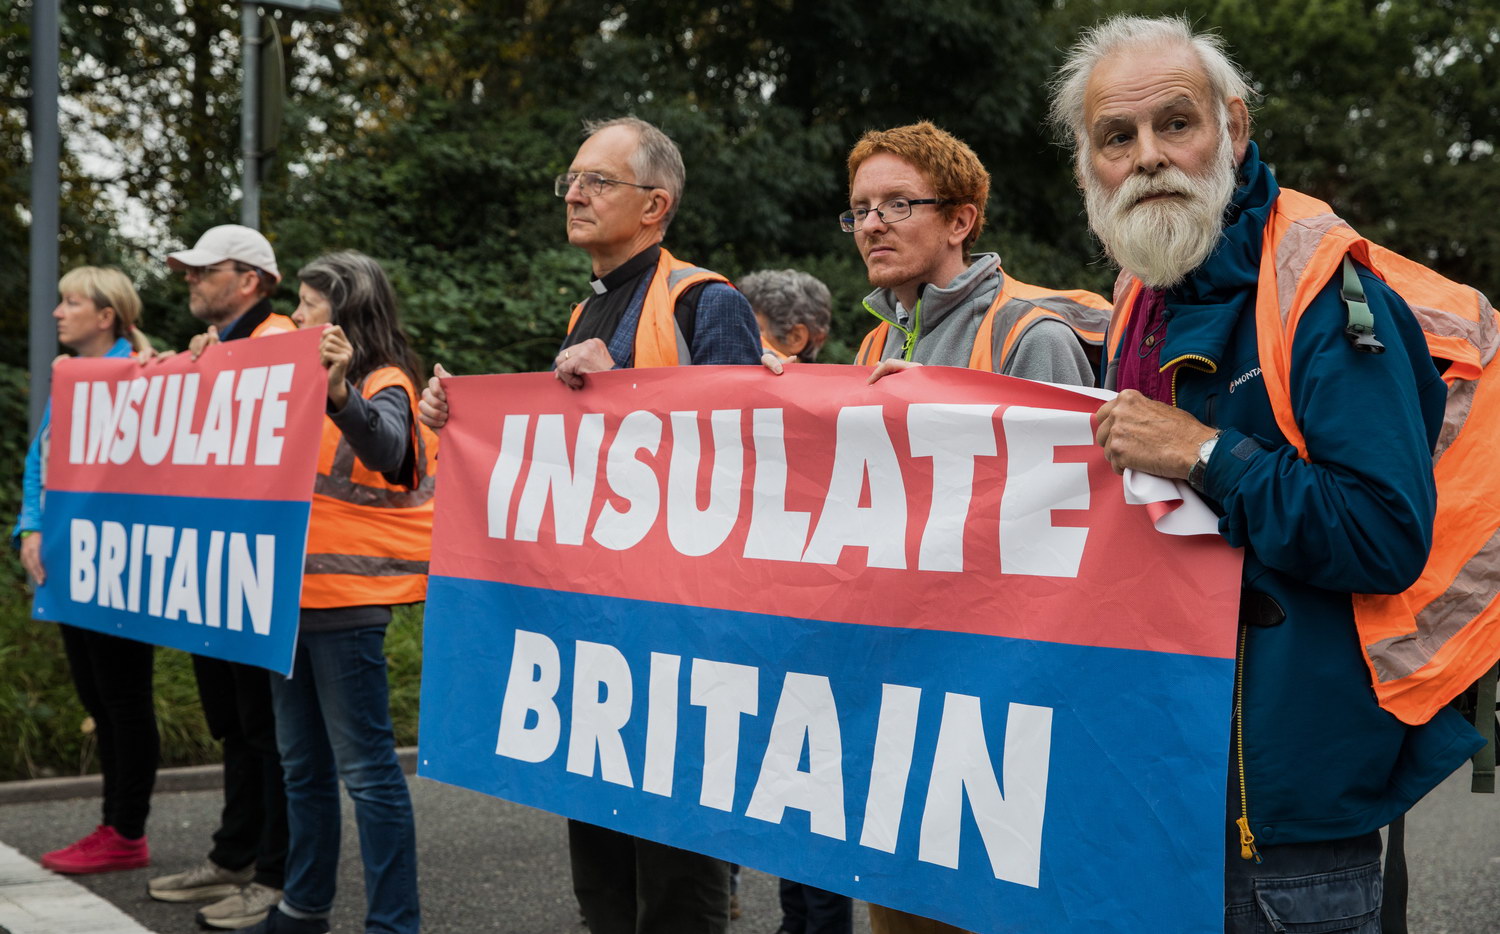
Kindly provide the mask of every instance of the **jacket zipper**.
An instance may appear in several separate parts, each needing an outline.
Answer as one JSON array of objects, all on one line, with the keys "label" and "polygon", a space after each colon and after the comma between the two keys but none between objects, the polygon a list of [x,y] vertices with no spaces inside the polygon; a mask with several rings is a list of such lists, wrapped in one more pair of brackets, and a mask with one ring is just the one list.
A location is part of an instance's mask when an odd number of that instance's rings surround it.
[{"label": "jacket zipper", "polygon": [[[1170,367],[1179,365],[1191,365],[1195,368],[1207,373],[1212,374],[1218,370],[1215,361],[1200,355],[1186,354],[1160,366],[1160,371],[1165,371]],[[1177,406],[1177,378],[1182,366],[1173,371],[1171,382],[1171,402],[1172,406]]]},{"label": "jacket zipper", "polygon": [[[1259,863],[1263,860],[1256,846],[1256,840],[1250,825],[1248,810],[1248,797],[1243,744],[1243,672],[1248,629],[1242,621],[1239,628],[1234,681],[1233,714],[1233,737],[1240,801],[1240,815],[1236,822],[1239,833],[1241,858]],[[1217,369],[1215,362],[1200,355],[1188,354],[1177,358],[1161,367],[1163,371],[1174,365],[1191,365],[1212,375]],[[1178,366],[1173,372],[1171,382],[1171,404],[1177,406],[1177,378],[1182,369]]]},{"label": "jacket zipper", "polygon": [[1239,788],[1241,815],[1236,821],[1240,839],[1240,857],[1260,864],[1261,860],[1248,817],[1248,801],[1243,742],[1243,672],[1248,628],[1242,621],[1239,628],[1234,684],[1233,723],[1235,758]]},{"label": "jacket zipper", "polygon": [[867,300],[862,302],[865,309],[878,319],[901,332],[905,336],[902,351],[902,359],[910,362],[914,352],[917,336],[920,332],[920,314],[921,298],[917,302],[912,310],[913,324],[911,329],[905,328],[895,321],[882,315],[871,306]]}]

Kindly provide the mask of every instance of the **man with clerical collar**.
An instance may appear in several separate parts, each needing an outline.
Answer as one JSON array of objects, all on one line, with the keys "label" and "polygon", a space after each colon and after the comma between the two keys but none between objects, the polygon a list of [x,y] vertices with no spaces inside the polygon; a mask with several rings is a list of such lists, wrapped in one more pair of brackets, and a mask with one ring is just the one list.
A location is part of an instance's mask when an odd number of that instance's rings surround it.
[{"label": "man with clerical collar", "polygon": [[555,192],[566,201],[568,240],[588,252],[593,264],[592,294],[575,310],[555,366],[557,377],[572,388],[580,388],[587,373],[617,368],[687,364],[754,364],[760,359],[758,327],[748,302],[719,274],[678,261],[660,244],[680,202],[685,176],[681,155],[674,143],[657,128],[635,117],[586,124],[587,137],[567,171],[555,180]]},{"label": "man with clerical collar", "polygon": [[[586,138],[566,173],[555,178],[555,193],[566,200],[568,242],[587,251],[593,263],[592,294],[573,310],[567,336],[555,361],[555,376],[571,389],[583,388],[588,374],[617,368],[701,364],[759,364],[761,355],[758,325],[748,301],[722,275],[678,261],[661,244],[684,190],[685,172],[678,147],[655,126],[633,117],[585,123]],[[729,926],[729,865],[724,861],[577,821],[568,822],[574,889],[591,934],[723,934]],[[439,378],[450,374],[438,365],[419,406],[421,420],[435,430],[443,428],[450,413]]]}]

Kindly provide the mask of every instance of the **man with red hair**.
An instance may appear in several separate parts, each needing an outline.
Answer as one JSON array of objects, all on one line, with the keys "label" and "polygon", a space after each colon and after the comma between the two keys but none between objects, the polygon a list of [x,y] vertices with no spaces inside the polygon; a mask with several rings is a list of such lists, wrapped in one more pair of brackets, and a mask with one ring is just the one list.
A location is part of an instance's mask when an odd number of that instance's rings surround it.
[{"label": "man with red hair", "polygon": [[1023,378],[1078,385],[1093,385],[1092,369],[1081,337],[1096,346],[1107,322],[1109,303],[1091,292],[1041,289],[1006,276],[995,253],[972,253],[983,226],[991,178],[972,149],[962,141],[928,122],[865,133],[849,154],[850,200],[839,222],[854,238],[875,289],[863,304],[880,322],[862,344],[856,362],[879,365],[871,380],[913,365],[930,364],[972,367]]}]

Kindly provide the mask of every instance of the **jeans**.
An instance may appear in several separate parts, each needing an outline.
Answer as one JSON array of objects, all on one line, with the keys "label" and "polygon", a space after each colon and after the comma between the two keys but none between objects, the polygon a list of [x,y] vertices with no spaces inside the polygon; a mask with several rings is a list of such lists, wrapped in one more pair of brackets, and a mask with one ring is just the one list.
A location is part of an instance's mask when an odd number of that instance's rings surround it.
[{"label": "jeans", "polygon": [[409,790],[397,757],[388,701],[388,682],[383,648],[385,625],[333,631],[299,633],[292,678],[271,674],[281,758],[285,776],[291,838],[283,898],[287,907],[302,916],[327,917],[335,897],[341,827],[338,781],[341,777],[353,801],[363,863],[367,902],[365,931],[386,934],[415,934],[420,926],[414,822]]},{"label": "jeans", "polygon": [[143,837],[159,760],[159,737],[154,705],[153,682],[154,645],[67,625],[59,626],[77,692],[85,710],[94,719],[103,784],[102,824],[110,826],[129,839]]},{"label": "jeans", "polygon": [[219,828],[215,831],[209,858],[224,869],[239,870],[254,864],[256,882],[279,890],[283,886],[287,845],[286,801],[279,758],[268,672],[263,668],[196,655],[192,659],[202,708],[212,736],[223,745],[224,804]]},{"label": "jeans", "polygon": [[1232,830],[1226,855],[1225,934],[1380,934],[1382,883],[1380,862],[1381,842],[1378,831],[1352,838],[1310,843],[1260,846],[1261,863],[1240,859],[1238,839]]}]

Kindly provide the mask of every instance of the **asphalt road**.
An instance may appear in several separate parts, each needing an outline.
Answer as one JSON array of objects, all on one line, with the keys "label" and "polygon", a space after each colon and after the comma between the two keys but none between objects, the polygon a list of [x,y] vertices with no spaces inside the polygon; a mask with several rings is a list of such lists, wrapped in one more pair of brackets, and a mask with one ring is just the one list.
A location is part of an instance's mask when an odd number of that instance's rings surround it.
[{"label": "asphalt road", "polygon": [[[420,851],[424,930],[430,934],[485,932],[524,934],[585,934],[569,887],[565,821],[556,816],[422,779],[412,778]],[[1412,934],[1493,934],[1500,931],[1500,796],[1469,794],[1466,768],[1422,802],[1408,819],[1408,852],[1412,875],[1410,920]],[[158,934],[196,931],[190,907],[153,902],[144,892],[147,876],[176,870],[203,856],[216,821],[219,796],[214,792],[176,792],[156,796],[150,826],[153,869],[78,878],[80,882]],[[98,821],[96,799],[0,805],[0,840],[33,859],[87,831]],[[363,898],[352,818],[346,811],[344,846],[333,931],[337,934],[360,934]],[[779,920],[775,879],[747,868],[740,893],[745,915],[733,925],[734,934],[774,934]],[[863,905],[856,910],[856,932],[868,932]]]},{"label": "asphalt road", "polygon": [[[424,933],[492,932],[496,934],[585,934],[570,887],[565,821],[558,816],[413,776],[410,780],[416,814]],[[206,855],[221,799],[215,791],[156,794],[148,830],[153,862],[151,869],[74,878],[158,934],[197,931],[192,907],[155,902],[145,894],[146,878],[184,868]],[[33,860],[92,829],[99,819],[97,798],[0,805],[0,840]],[[338,897],[333,916],[333,934],[362,934],[364,896],[352,812],[346,801]],[[742,918],[734,923],[734,934],[774,934],[780,921],[776,878],[747,869],[742,876]],[[862,905],[856,910],[856,932],[869,932]]]}]

